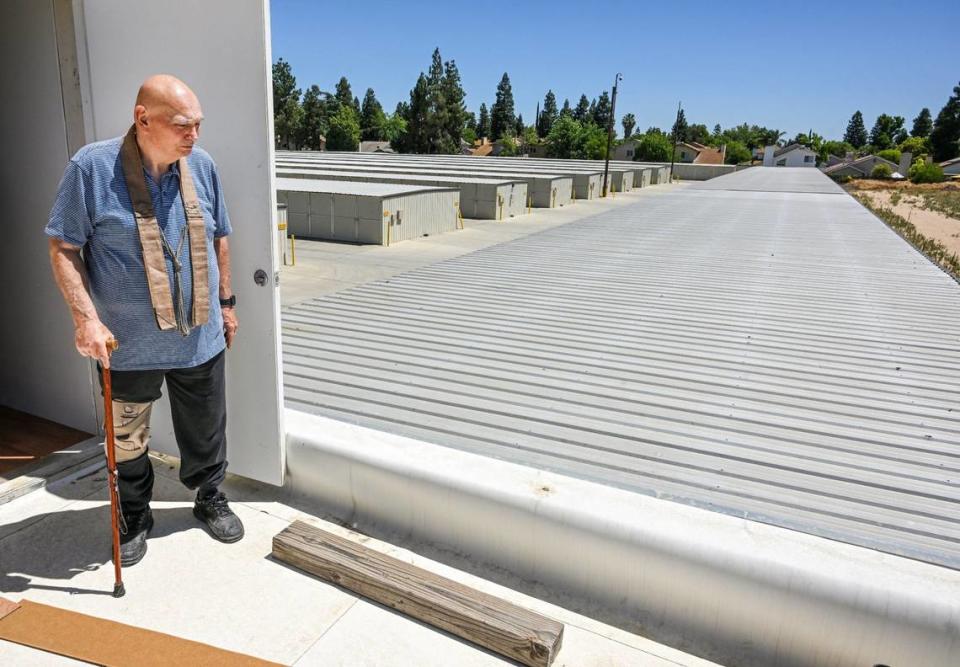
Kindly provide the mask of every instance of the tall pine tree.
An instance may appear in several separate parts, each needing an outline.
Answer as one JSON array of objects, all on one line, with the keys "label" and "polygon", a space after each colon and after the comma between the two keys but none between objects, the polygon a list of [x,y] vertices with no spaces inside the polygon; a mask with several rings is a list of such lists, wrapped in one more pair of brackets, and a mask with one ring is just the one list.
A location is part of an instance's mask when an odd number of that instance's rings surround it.
[{"label": "tall pine tree", "polygon": [[468,117],[464,101],[465,95],[458,69],[454,60],[449,60],[444,65],[444,74],[442,87],[445,106],[445,118],[444,122],[445,134],[447,139],[446,152],[452,154],[460,153],[460,143]]},{"label": "tall pine tree", "polygon": [[381,105],[377,99],[372,88],[368,88],[362,103],[360,116],[361,138],[364,141],[384,141],[383,130],[386,120],[386,116]]},{"label": "tall pine tree", "polygon": [[478,137],[482,139],[491,137],[491,121],[488,109],[485,103],[481,103],[479,111],[479,115],[477,123],[477,131]]},{"label": "tall pine tree", "polygon": [[569,99],[565,98],[563,105],[560,111],[560,117],[573,117],[573,111],[570,104]]},{"label": "tall pine tree", "polygon": [[341,77],[335,88],[335,94],[334,96],[341,105],[351,108],[353,108],[354,102],[354,97],[349,83],[346,77]]},{"label": "tall pine tree", "polygon": [[581,123],[583,123],[587,121],[589,113],[589,101],[585,94],[582,94],[578,103],[573,112],[573,119]]},{"label": "tall pine tree", "polygon": [[676,120],[672,128],[671,135],[676,142],[683,142],[687,141],[687,136],[688,124],[686,120],[684,111],[680,109]]},{"label": "tall pine tree", "polygon": [[493,140],[497,140],[506,134],[514,133],[516,121],[514,102],[509,76],[505,71],[497,88],[496,99],[491,110],[491,135]]},{"label": "tall pine tree", "polygon": [[606,129],[611,119],[611,102],[610,97],[607,91],[603,91],[598,100],[593,113],[593,120],[601,129]]},{"label": "tall pine tree", "polygon": [[960,109],[960,85],[954,87],[953,94],[938,114],[933,126],[930,138],[934,159],[939,162],[951,159],[960,154]]},{"label": "tall pine tree", "polygon": [[[544,100],[543,110],[541,111],[538,126],[538,136],[546,138],[559,116],[557,108],[556,98],[552,90],[548,90]],[[570,105],[567,101],[567,109]]]},{"label": "tall pine tree", "polygon": [[410,103],[406,109],[407,133],[407,149],[414,153],[425,153],[429,152],[430,145],[428,133],[429,129],[427,124],[429,115],[429,89],[426,76],[422,72],[410,94]]},{"label": "tall pine tree", "polygon": [[312,85],[304,95],[302,107],[303,111],[301,129],[300,146],[309,150],[321,150],[320,136],[325,136],[328,131],[328,111],[326,102],[324,98],[325,95],[318,86]]},{"label": "tall pine tree", "polygon": [[296,148],[295,144],[302,131],[300,127],[303,113],[300,103],[301,90],[296,87],[296,81],[289,64],[281,58],[272,67],[275,141],[276,148]]},{"label": "tall pine tree", "polygon": [[933,126],[932,116],[929,108],[923,108],[918,115],[913,121],[912,129],[910,134],[914,137],[927,138],[931,133]]},{"label": "tall pine tree", "polygon": [[857,110],[853,115],[848,123],[844,136],[844,141],[857,148],[863,147],[868,141],[867,133],[861,111]]}]

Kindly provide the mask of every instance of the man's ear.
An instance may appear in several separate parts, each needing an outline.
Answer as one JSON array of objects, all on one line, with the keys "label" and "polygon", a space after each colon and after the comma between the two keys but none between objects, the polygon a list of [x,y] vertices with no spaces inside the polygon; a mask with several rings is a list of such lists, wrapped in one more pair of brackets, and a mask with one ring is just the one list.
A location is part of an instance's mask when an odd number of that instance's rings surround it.
[{"label": "man's ear", "polygon": [[145,127],[148,125],[148,121],[145,106],[141,105],[137,105],[134,110],[135,118],[136,125]]}]

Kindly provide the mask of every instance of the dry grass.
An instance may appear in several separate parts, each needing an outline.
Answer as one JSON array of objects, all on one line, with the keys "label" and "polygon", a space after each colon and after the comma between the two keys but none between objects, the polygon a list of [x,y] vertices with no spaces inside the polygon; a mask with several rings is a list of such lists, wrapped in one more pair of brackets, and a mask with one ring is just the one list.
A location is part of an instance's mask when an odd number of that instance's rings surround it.
[{"label": "dry grass", "polygon": [[880,205],[866,193],[861,194],[853,193],[854,197],[918,250],[943,269],[956,280],[960,281],[960,256],[938,240],[929,238],[919,231],[914,224],[895,212],[891,208]]}]

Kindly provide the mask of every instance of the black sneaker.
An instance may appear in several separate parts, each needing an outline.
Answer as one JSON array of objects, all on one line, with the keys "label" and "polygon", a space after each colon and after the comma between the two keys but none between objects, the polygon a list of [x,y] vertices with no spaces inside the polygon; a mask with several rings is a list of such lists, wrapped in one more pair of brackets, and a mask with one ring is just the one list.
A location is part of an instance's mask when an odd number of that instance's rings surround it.
[{"label": "black sneaker", "polygon": [[240,540],[244,535],[244,529],[241,521],[229,507],[226,496],[221,492],[217,492],[208,498],[202,499],[198,497],[195,502],[193,509],[195,517],[206,524],[215,538],[226,543],[232,543]]},{"label": "black sneaker", "polygon": [[152,513],[149,506],[145,511],[137,515],[125,517],[126,533],[120,533],[120,556],[121,566],[125,568],[137,564],[144,556],[147,549],[147,537],[153,526]]}]

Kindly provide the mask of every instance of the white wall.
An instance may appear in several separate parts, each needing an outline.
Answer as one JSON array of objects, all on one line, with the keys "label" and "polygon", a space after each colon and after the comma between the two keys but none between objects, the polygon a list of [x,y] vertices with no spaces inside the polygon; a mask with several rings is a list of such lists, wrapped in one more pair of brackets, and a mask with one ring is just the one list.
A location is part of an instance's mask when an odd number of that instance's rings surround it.
[{"label": "white wall", "polygon": [[[279,338],[279,289],[276,282],[274,208],[269,19],[266,0],[169,1],[158,3],[106,0],[13,0],[0,6],[0,40],[5,96],[2,113],[6,144],[0,174],[7,234],[0,254],[2,333],[0,352],[0,403],[92,431],[97,422],[87,364],[73,349],[71,320],[51,278],[43,230],[57,185],[69,156],[67,126],[87,142],[118,136],[130,126],[137,87],[149,75],[163,71],[183,78],[198,94],[206,117],[200,143],[218,162],[232,222],[233,286],[239,300],[240,336],[228,356],[229,470],[278,485],[283,480],[283,457]],[[154,413],[153,446],[158,450],[177,453],[165,398]],[[54,18],[72,10],[75,25],[57,28]],[[269,276],[266,287],[255,286],[253,274],[261,267]],[[78,71],[74,73],[69,50],[74,49]]]},{"label": "white wall", "polygon": [[93,432],[97,429],[95,401],[91,391],[89,366],[74,350],[71,319],[53,280],[48,261],[46,237],[43,232],[56,189],[69,156],[58,60],[53,1],[49,0],[7,0],[0,6],[0,58],[4,95],[0,111],[4,158],[0,163],[0,200],[3,204],[4,239],[0,249],[0,404]]},{"label": "white wall", "polygon": [[[774,162],[775,166],[796,167],[816,167],[816,155],[811,151],[795,150],[776,158]],[[810,161],[806,163],[805,159],[809,155]],[[786,164],[780,164],[781,160],[785,160]]]}]

